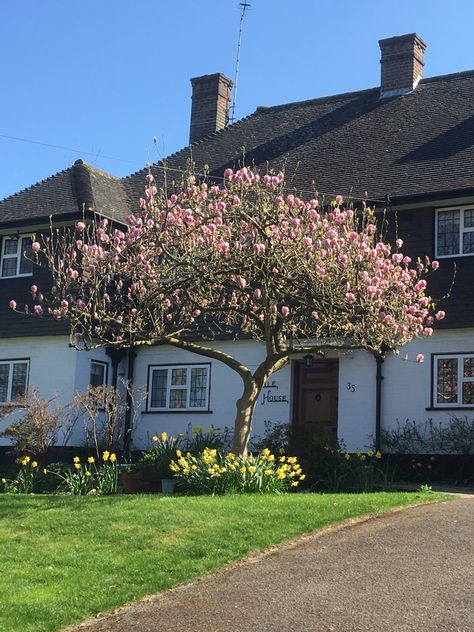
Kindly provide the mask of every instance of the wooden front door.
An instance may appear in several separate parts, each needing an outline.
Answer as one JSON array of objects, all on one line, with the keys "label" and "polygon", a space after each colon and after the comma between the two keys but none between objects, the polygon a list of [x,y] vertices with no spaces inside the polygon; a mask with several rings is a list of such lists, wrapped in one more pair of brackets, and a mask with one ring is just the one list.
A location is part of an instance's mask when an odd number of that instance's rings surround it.
[{"label": "wooden front door", "polygon": [[304,430],[327,436],[332,440],[337,440],[338,396],[338,360],[313,360],[313,365],[309,367],[305,366],[303,361],[294,363],[294,399],[293,422],[296,426]]}]

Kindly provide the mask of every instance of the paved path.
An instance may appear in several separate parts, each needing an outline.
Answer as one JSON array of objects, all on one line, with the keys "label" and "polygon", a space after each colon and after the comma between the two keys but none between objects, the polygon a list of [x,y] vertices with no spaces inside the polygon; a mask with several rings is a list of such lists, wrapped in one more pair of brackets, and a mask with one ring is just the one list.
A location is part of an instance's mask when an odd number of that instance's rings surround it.
[{"label": "paved path", "polygon": [[270,632],[474,632],[474,499],[464,497],[452,501],[406,509],[348,527],[326,530],[206,577],[192,584],[175,589],[123,609],[111,616],[81,625],[77,630],[83,632]]}]

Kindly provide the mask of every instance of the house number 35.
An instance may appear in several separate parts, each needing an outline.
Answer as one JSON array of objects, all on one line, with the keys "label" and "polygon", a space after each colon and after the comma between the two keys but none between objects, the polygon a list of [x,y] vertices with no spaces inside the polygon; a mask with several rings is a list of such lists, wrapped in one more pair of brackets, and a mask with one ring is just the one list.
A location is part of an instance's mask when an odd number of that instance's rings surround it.
[{"label": "house number 35", "polygon": [[356,385],[350,382],[347,382],[347,390],[351,392],[355,392],[356,390]]}]

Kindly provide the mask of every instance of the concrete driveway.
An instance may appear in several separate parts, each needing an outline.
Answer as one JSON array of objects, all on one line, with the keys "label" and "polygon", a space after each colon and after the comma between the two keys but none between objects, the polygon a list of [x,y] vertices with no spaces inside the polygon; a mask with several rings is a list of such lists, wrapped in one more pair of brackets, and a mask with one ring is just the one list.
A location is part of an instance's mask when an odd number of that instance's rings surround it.
[{"label": "concrete driveway", "polygon": [[180,587],[122,609],[113,615],[83,624],[75,629],[82,632],[170,632],[365,632],[369,631],[386,632],[474,632],[474,497],[470,496],[442,503],[409,508],[342,528],[331,528],[313,536],[309,536],[208,576],[192,584]]}]

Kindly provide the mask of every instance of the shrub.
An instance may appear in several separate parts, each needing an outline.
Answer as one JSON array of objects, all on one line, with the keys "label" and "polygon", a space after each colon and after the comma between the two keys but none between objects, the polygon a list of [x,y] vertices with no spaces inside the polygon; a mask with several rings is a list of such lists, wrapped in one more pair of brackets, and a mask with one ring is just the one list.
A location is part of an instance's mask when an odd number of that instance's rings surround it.
[{"label": "shrub", "polygon": [[226,453],[220,453],[215,449],[205,448],[201,454],[194,456],[189,452],[184,455],[178,450],[176,460],[172,462],[170,467],[179,481],[184,491],[195,494],[210,494],[214,495],[230,493],[280,493],[296,487],[306,478],[295,457],[282,456],[277,458],[267,449],[256,455],[237,456],[230,452]]},{"label": "shrub", "polygon": [[66,444],[67,440],[78,417],[78,412],[71,404],[61,405],[52,405],[57,398],[57,394],[49,399],[45,399],[36,387],[31,387],[15,404],[7,407],[4,412],[10,413],[18,410],[22,410],[22,417],[9,425],[0,435],[11,440],[16,453],[28,453],[38,455],[43,454],[50,446],[57,445],[60,437],[62,443]]},{"label": "shrub", "polygon": [[451,416],[448,422],[435,424],[432,419],[428,419],[424,424],[419,424],[413,420],[407,419],[403,425],[397,422],[397,427],[389,430],[383,430],[381,434],[382,445],[385,451],[396,454],[474,454],[474,418],[470,420],[466,417]]}]

